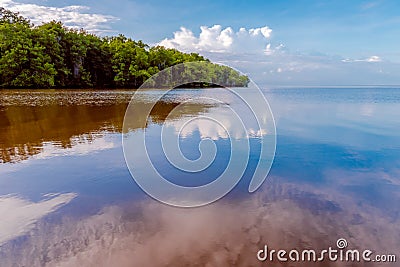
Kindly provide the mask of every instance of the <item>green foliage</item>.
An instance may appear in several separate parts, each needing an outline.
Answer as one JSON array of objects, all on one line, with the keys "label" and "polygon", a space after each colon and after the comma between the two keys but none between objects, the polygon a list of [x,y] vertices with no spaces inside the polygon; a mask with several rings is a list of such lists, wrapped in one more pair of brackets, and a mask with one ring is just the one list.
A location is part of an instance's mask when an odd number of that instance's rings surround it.
[{"label": "green foliage", "polygon": [[0,24],[6,23],[11,24],[15,23],[22,24],[29,26],[30,25],[30,21],[27,19],[21,16],[17,13],[4,9],[6,8],[0,7]]},{"label": "green foliage", "polygon": [[[114,37],[101,37],[82,31],[78,31],[67,28],[60,22],[53,21],[39,26],[32,25],[30,21],[10,11],[0,8],[0,87],[5,88],[110,88],[118,87],[137,88],[151,76],[164,69],[180,63],[208,60],[196,53],[187,54],[160,46],[150,47],[141,41],[135,41],[122,35]],[[190,76],[199,77],[197,71],[206,72],[201,75],[224,86],[247,86],[249,79],[228,67],[210,64],[209,70],[186,69],[184,73]]]},{"label": "green foliage", "polygon": [[37,38],[35,38],[36,32],[30,29],[27,23],[0,23],[0,86],[21,87],[51,87],[55,85],[55,77],[56,71],[49,55],[45,51],[45,47],[42,46]]}]

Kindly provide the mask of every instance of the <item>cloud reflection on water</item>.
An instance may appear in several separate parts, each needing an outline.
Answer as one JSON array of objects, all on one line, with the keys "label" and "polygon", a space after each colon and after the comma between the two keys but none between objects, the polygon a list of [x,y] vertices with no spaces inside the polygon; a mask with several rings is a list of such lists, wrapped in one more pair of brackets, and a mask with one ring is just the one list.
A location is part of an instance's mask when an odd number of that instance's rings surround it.
[{"label": "cloud reflection on water", "polygon": [[36,222],[45,216],[57,210],[62,206],[67,204],[78,195],[71,193],[67,193],[64,194],[47,195],[48,199],[36,203],[12,195],[0,196],[0,212],[1,216],[0,225],[0,246],[10,240],[22,235],[26,234],[34,228]]},{"label": "cloud reflection on water", "polygon": [[[200,209],[189,210],[172,208],[152,201],[144,200],[140,203],[120,203],[116,206],[106,206],[100,214],[77,218],[61,214],[61,222],[56,224],[42,220],[35,222],[36,227],[30,228],[28,236],[19,243],[12,241],[5,243],[0,250],[1,263],[6,266],[122,266],[259,266],[255,254],[265,243],[274,248],[323,248],[334,245],[339,237],[346,238],[351,247],[374,250],[378,253],[397,253],[400,246],[399,201],[399,168],[398,153],[399,101],[357,102],[358,96],[351,93],[352,103],[347,102],[347,94],[342,93],[342,99],[330,100],[341,95],[336,92],[319,90],[304,93],[303,99],[297,95],[301,90],[288,92],[274,91],[271,103],[278,122],[278,154],[272,173],[262,191],[245,199],[240,198],[228,198]],[[165,122],[169,110],[182,98],[190,98],[192,94],[207,94],[207,91],[195,92],[177,91],[167,104],[152,116],[152,123]],[[86,121],[97,130],[102,123],[118,121],[122,112],[106,108],[111,113],[85,117],[75,129],[82,130]],[[188,141],[195,132],[204,137],[220,139],[224,135],[210,125],[193,124],[184,134]],[[130,177],[122,177],[119,167],[112,166],[109,173],[103,171],[111,165],[104,160],[104,169],[97,173],[91,169],[90,173],[100,179],[97,185],[105,181],[119,182]],[[115,194],[109,187],[111,183],[105,183],[102,198],[113,198]],[[180,128],[180,116],[165,123],[175,131]],[[204,109],[194,106],[187,115],[205,113]],[[80,170],[77,161],[74,161],[77,172],[89,173],[84,163]],[[22,123],[18,129],[18,137],[23,138],[26,124]],[[340,266],[340,263],[324,263],[318,266]],[[103,150],[101,160],[109,157],[108,150]],[[223,112],[219,115],[222,120],[228,119]],[[81,173],[77,180],[85,181]],[[28,178],[21,174],[20,181]],[[140,126],[148,122],[141,119]],[[311,266],[306,263],[295,266]],[[226,99],[226,103],[231,104],[231,99]],[[361,266],[359,263],[346,266]],[[244,136],[242,132],[237,132],[239,136]],[[384,97],[387,93],[378,92]],[[85,114],[84,109],[76,108]],[[8,183],[16,181],[9,178]],[[49,164],[55,163],[48,158]]]},{"label": "cloud reflection on water", "polygon": [[[307,186],[300,188],[296,184],[281,183],[279,177],[273,177],[264,188],[263,191],[244,200],[229,202],[223,201],[198,209],[183,209],[175,208],[150,201],[144,201],[140,203],[107,207],[100,214],[77,221],[66,217],[62,225],[39,224],[37,230],[24,245],[18,264],[34,266],[127,266],[262,266],[256,259],[256,252],[265,244],[275,249],[312,248],[319,250],[334,245],[338,237],[346,238],[352,248],[370,249],[378,253],[396,253],[400,243],[400,225],[370,206],[357,204],[356,200],[329,189],[320,189]],[[312,266],[360,266],[356,264],[347,264],[323,262]],[[309,266],[309,263],[300,263],[295,266]],[[292,266],[288,264],[280,265],[276,262],[273,266]],[[37,255],[47,255],[44,258]],[[384,266],[395,266],[388,264]]]}]

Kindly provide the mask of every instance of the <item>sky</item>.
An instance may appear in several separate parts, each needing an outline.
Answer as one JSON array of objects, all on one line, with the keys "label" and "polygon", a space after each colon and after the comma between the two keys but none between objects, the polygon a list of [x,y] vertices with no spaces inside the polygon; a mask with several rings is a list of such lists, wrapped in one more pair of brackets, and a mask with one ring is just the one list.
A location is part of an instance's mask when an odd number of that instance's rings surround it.
[{"label": "sky", "polygon": [[62,21],[69,27],[82,28],[100,35],[115,35],[120,33],[152,45],[159,44],[186,52],[197,52],[214,61],[231,66],[247,74],[253,81],[262,86],[336,86],[359,85],[400,85],[400,1],[393,0],[351,1],[302,1],[265,1],[234,1],[150,0],[146,1],[126,0],[99,0],[95,1],[83,0],[64,1],[56,0],[0,0],[0,6],[19,12],[37,24],[55,19]]}]

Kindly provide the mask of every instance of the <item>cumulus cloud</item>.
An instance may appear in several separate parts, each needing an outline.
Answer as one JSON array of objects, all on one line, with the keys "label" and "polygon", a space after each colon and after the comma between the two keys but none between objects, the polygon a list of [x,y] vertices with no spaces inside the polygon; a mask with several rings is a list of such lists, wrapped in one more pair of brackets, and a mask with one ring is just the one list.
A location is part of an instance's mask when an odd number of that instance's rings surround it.
[{"label": "cumulus cloud", "polygon": [[191,52],[231,53],[242,53],[245,48],[250,52],[255,51],[268,54],[271,50],[271,46],[268,42],[273,31],[267,26],[249,29],[241,28],[237,31],[235,31],[230,27],[223,28],[221,25],[215,25],[211,27],[203,26],[200,27],[200,33],[198,37],[190,30],[182,26],[179,31],[175,32],[173,38],[162,40],[159,44],[169,48],[175,48],[182,51]]},{"label": "cumulus cloud", "polygon": [[241,27],[238,31],[234,31],[231,27],[224,28],[220,25],[215,25],[211,27],[201,26],[199,35],[195,35],[193,31],[181,26],[180,31],[175,32],[173,38],[162,40],[159,44],[169,48],[173,48],[187,52],[197,52],[213,61],[228,65],[250,74],[251,78],[263,86],[272,83],[284,84],[297,76],[301,76],[304,71],[314,71],[318,69],[324,69],[330,66],[320,58],[291,53],[284,44],[279,43],[275,44],[272,40],[272,29],[267,26],[256,28],[248,29]]},{"label": "cumulus cloud", "polygon": [[1,6],[14,12],[18,12],[23,16],[29,18],[31,22],[37,25],[54,20],[63,22],[66,26],[77,29],[81,29],[82,28],[93,33],[102,33],[111,31],[110,24],[118,19],[118,18],[108,15],[90,13],[90,7],[78,5],[74,5],[61,7],[52,7],[34,4],[20,3],[13,0],[0,0],[0,6]]},{"label": "cumulus cloud", "polygon": [[[373,55],[369,57],[356,59],[344,58],[339,55],[335,56],[316,52],[309,52],[299,51],[294,47],[289,48],[273,39],[272,29],[267,26],[253,29],[247,29],[243,27],[236,31],[231,27],[223,28],[220,24],[209,27],[205,26],[200,27],[200,33],[196,34],[190,29],[183,27],[174,33],[173,37],[162,40],[159,44],[170,48],[174,48],[186,52],[196,52],[215,62],[221,63],[235,68],[247,74],[258,84],[263,87],[286,85],[295,86],[351,85],[370,84],[399,84],[398,72],[400,65],[395,63],[384,60],[379,55]],[[378,62],[382,64],[372,64]]]},{"label": "cumulus cloud", "polygon": [[0,246],[6,242],[29,232],[34,226],[37,221],[44,216],[56,210],[69,202],[76,197],[76,194],[70,193],[65,194],[56,194],[46,195],[49,199],[36,203],[14,196],[0,196],[0,213],[2,217],[0,221]]}]

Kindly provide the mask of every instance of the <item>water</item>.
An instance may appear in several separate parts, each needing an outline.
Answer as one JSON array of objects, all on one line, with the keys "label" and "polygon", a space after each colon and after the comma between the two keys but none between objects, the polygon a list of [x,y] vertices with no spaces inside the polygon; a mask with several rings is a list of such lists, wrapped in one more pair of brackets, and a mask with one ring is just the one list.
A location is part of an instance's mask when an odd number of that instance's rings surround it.
[{"label": "water", "polygon": [[[262,90],[271,106],[276,123],[277,135],[277,148],[275,160],[267,180],[255,194],[249,194],[246,189],[258,160],[260,133],[247,136],[233,125],[228,126],[239,142],[249,138],[251,148],[250,161],[243,178],[235,189],[221,200],[205,207],[190,209],[174,208],[157,202],[146,195],[132,179],[125,163],[122,147],[123,116],[132,94],[130,90],[98,91],[65,90],[61,91],[0,91],[0,100],[0,250],[1,266],[207,266],[265,266],[257,261],[256,254],[265,244],[276,249],[308,248],[321,249],[336,245],[336,239],[345,238],[351,248],[369,249],[380,254],[398,253],[400,245],[400,177],[400,88],[302,88]],[[231,107],[238,103],[228,93],[209,89],[201,90],[179,89],[170,94],[157,104],[149,118],[138,116],[129,127],[129,132],[134,135],[145,130],[150,142],[149,151],[159,170],[172,182],[187,186],[196,186],[209,183],[224,171],[231,152],[226,133],[217,126],[206,123],[199,123],[187,128],[180,136],[182,152],[188,158],[193,160],[201,156],[198,145],[201,139],[211,139],[217,145],[216,163],[194,177],[169,165],[159,146],[160,128],[165,123],[173,135],[178,133],[183,121],[212,113],[228,125],[230,118],[225,106],[203,101],[202,97],[221,95]],[[136,107],[145,109],[161,91],[142,91]],[[176,107],[188,99],[199,100],[169,115]],[[315,266],[341,266],[340,262],[334,263],[325,262]],[[345,263],[344,266],[362,266],[363,263]]]}]

